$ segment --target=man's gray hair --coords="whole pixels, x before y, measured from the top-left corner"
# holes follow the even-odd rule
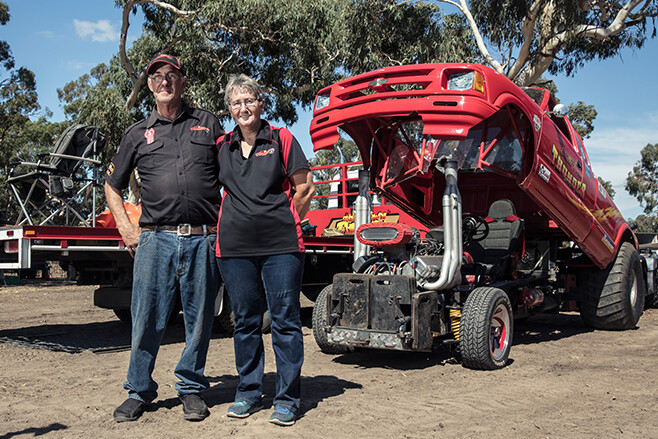
[[[253,94],[256,99],[260,101],[264,100],[264,96],[260,86],[254,79],[244,74],[239,74],[230,76],[225,91],[225,102],[228,109],[230,102],[230,98],[235,89],[244,90]]]

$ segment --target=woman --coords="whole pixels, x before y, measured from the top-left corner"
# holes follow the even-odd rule
[[[219,142],[219,179],[225,188],[219,215],[216,253],[218,257],[220,271],[229,295],[235,320],[234,339],[236,366],[240,379],[234,402],[227,411],[229,417],[245,418],[261,407],[264,353],[261,329],[263,310],[270,309],[272,338],[277,367],[276,390],[270,422],[280,425],[293,425],[300,405],[300,379],[303,360],[303,342],[300,317],[299,298],[304,261],[304,249],[300,223],[308,210],[314,191],[309,165],[298,142],[287,129],[274,127],[260,117],[264,108],[263,94],[257,82],[245,75],[230,77],[226,90],[225,100],[237,127]]]

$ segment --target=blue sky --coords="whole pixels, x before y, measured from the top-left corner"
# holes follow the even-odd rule
[[[590,62],[571,79],[564,76],[552,77],[559,89],[558,95],[562,102],[568,104],[580,101],[594,105],[598,113],[593,134],[585,142],[595,173],[612,182],[616,192],[615,201],[626,218],[633,218],[642,212],[636,200],[624,191],[625,177],[640,157],[640,150],[648,143],[658,143],[658,89],[655,85],[655,73],[658,69],[658,40],[649,40],[643,49],[624,51],[621,58]],[[121,10],[114,7],[114,0],[4,0],[9,5],[11,18],[8,24],[0,27],[0,40],[5,40],[10,44],[17,66],[25,66],[36,74],[40,104],[54,112],[52,120],[57,121],[65,119],[56,96],[56,89],[77,78],[101,62],[106,62],[117,52],[121,22]],[[302,112],[298,123],[291,128],[309,156],[313,154],[308,130],[311,115]],[[130,42],[141,33],[139,17],[131,16]]]

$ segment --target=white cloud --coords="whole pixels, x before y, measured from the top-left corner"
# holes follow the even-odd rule
[[[43,37],[44,38],[51,39],[55,37],[55,36],[54,32],[45,30],[37,32],[37,35],[39,35]]]
[[[93,65],[93,64],[88,62],[72,60],[68,60],[67,62],[66,60],[66,68],[70,70],[87,70],[94,66]]]
[[[109,20],[100,20],[96,22],[84,21],[74,19],[73,21],[76,33],[80,37],[85,39],[90,37],[93,42],[105,42],[118,40],[119,36],[119,32],[115,30]]]
[[[636,163],[641,157],[641,150],[648,144],[658,143],[658,113],[650,113],[642,115],[631,120],[620,120],[618,125],[605,127],[597,126],[590,139],[584,140],[594,172],[598,176],[611,182],[616,192],[614,200],[625,218],[633,218],[642,213],[642,209],[637,200],[625,191],[625,181],[628,174]]]

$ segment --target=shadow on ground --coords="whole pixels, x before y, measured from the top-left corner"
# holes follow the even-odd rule
[[[594,330],[585,326],[580,315],[573,313],[562,313],[558,314],[542,314],[531,317],[524,321],[515,321],[513,345],[526,345],[554,341],[593,331]]]
[[[10,432],[0,436],[0,439],[7,439],[22,435],[39,436],[43,436],[51,432],[61,430],[67,430],[68,426],[58,423],[53,423],[49,425],[44,427],[32,427],[21,430],[20,431]]]
[[[21,345],[29,347],[72,353],[79,353],[85,351],[91,351],[95,353],[113,352],[130,349],[131,331],[130,325],[118,321],[98,322],[79,324],[63,324],[43,325],[4,330],[0,330],[0,343]],[[182,314],[167,326],[162,345],[172,344],[184,342],[184,331]],[[228,334],[213,332],[212,338],[221,338],[228,337]]]
[[[325,400],[342,394],[349,389],[362,389],[362,384],[341,379],[335,376],[326,375],[308,376],[302,375],[301,380],[301,387],[303,391],[302,405],[296,416],[301,417],[304,413],[317,407],[319,403]],[[204,400],[211,410],[214,406],[233,403],[239,380],[237,375],[226,374],[218,377],[208,377],[212,387],[202,393]],[[273,399],[276,392],[276,373],[265,373],[263,380],[263,409],[271,409],[273,405]],[[150,409],[155,411],[159,408],[166,408],[170,409],[181,404],[179,398],[169,398],[155,402]]]

